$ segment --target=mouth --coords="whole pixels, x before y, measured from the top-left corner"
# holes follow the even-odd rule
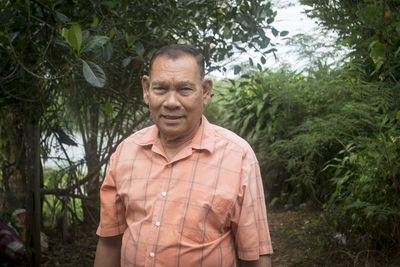
[[[185,116],[171,115],[161,115],[160,117],[165,121],[168,123],[173,123],[177,122]]]
[[[161,115],[161,117],[168,119],[178,119],[183,117],[184,116],[172,115]]]

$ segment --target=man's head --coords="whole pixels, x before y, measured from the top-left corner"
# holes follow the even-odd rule
[[[212,85],[212,80],[204,77],[204,59],[200,52],[194,47],[187,45],[173,45],[164,47],[155,53],[151,61],[150,75],[143,76],[142,81],[143,93],[145,102],[149,105],[153,120],[160,131],[160,137],[163,142],[177,142],[192,139],[199,126],[204,106],[208,104],[211,95]]]
[[[182,56],[184,54],[192,55],[196,60],[197,62],[201,77],[202,78],[204,78],[205,74],[205,59],[203,55],[200,50],[199,50],[195,47],[191,45],[185,44],[172,44],[163,47],[156,51],[152,56],[150,62],[150,68],[149,73],[151,76],[152,67],[155,60],[156,59],[161,56],[167,56],[168,58],[175,59]]]

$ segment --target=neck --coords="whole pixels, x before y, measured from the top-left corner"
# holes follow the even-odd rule
[[[179,151],[189,144],[191,143],[193,138],[200,126],[201,122],[202,121],[200,121],[196,128],[188,135],[181,137],[176,138],[163,135],[164,134],[160,133],[160,140],[165,152],[168,159],[172,160],[175,155],[179,153]]]

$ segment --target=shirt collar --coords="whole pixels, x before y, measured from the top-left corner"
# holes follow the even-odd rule
[[[215,142],[215,133],[213,128],[204,115],[202,115],[202,119],[201,124],[192,141],[192,148],[200,150],[208,150],[211,154],[214,150]]]
[[[204,115],[202,115],[202,119],[201,124],[194,137],[192,141],[191,145],[193,149],[202,150],[207,150],[212,153],[214,151],[215,141],[215,135],[214,130],[212,126],[208,121]],[[152,146],[156,144],[161,144],[159,137],[159,130],[157,126],[153,125],[143,132],[144,133],[133,140],[138,145],[144,147],[148,146]]]

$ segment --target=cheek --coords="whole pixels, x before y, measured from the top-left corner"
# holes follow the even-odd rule
[[[161,103],[162,102],[158,99],[153,97],[154,98],[148,97],[148,104],[151,110],[152,109],[158,109],[160,107]]]

